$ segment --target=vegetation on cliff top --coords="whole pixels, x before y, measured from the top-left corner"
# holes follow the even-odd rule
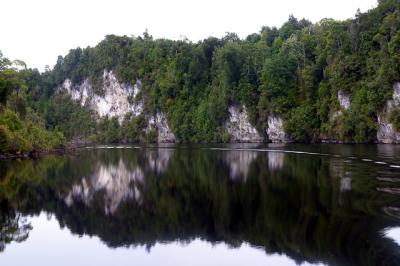
[[[143,135],[142,118],[128,118],[124,122],[125,127],[106,119],[99,124],[89,111],[66,99],[61,101],[56,89],[65,79],[70,78],[75,85],[89,78],[97,94],[102,94],[102,74],[105,69],[114,71],[120,81],[134,84],[138,78],[143,82],[140,97],[145,100],[145,112],[151,114],[161,110],[166,113],[169,123],[178,140],[184,142],[214,142],[226,140],[226,131],[223,125],[228,115],[228,106],[234,104],[246,105],[251,123],[265,136],[268,115],[274,113],[284,117],[286,131],[293,140],[301,142],[315,141],[319,139],[332,139],[359,142],[373,142],[376,138],[378,114],[383,110],[385,101],[391,97],[393,82],[400,80],[400,0],[379,0],[376,8],[364,13],[357,12],[354,19],[343,21],[324,19],[314,24],[305,19],[299,20],[292,16],[280,27],[263,27],[259,33],[254,33],[241,40],[235,33],[228,33],[222,38],[211,37],[196,43],[185,40],[154,39],[146,32],[143,36],[133,37],[109,35],[95,47],[73,49],[64,57],[59,57],[54,68],[41,74],[34,70],[29,71],[26,94],[28,106],[45,118],[46,128],[60,130],[69,138],[84,136],[107,142],[132,141],[142,141],[149,138]],[[351,107],[338,116],[332,115],[340,109],[337,96],[339,90],[350,96]]]

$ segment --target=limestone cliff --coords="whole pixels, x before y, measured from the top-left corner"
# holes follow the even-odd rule
[[[160,112],[155,115],[150,117],[148,121],[148,126],[149,124],[148,130],[149,130],[153,129],[157,131],[158,135],[157,140],[158,143],[173,143],[176,141],[175,136],[169,126],[165,114],[161,112]]]
[[[59,90],[64,90],[70,95],[72,99],[78,101],[82,106],[86,106],[93,110],[99,117],[103,117],[107,115],[110,117],[117,117],[120,122],[121,123],[127,113],[131,113],[135,117],[143,113],[144,102],[137,98],[142,85],[139,78],[133,86],[129,84],[119,82],[115,74],[111,71],[104,70],[102,78],[103,84],[102,90],[105,94],[103,95],[96,94],[89,79],[85,79],[81,84],[72,84],[71,79],[66,79]],[[157,131],[159,143],[169,142],[175,142],[175,137],[168,125],[167,119],[163,113],[158,113],[154,116],[147,116],[148,130],[153,129]]]
[[[121,84],[117,79],[114,73],[111,71],[104,70],[103,75],[103,87],[104,95],[99,95],[94,92],[91,82],[86,78],[81,84],[72,84],[71,79],[66,79],[60,88],[66,90],[68,94],[70,94],[72,99],[79,101],[82,106],[87,106],[94,111],[99,117],[103,117],[107,115],[110,117],[117,117],[121,122],[125,115],[130,111],[135,117],[143,112],[143,102],[136,99],[141,87],[141,81],[137,80],[133,87],[131,85],[124,83]]]
[[[270,114],[268,118],[268,124],[267,135],[269,140],[273,143],[285,143],[290,142],[290,140],[284,131],[284,130],[283,126],[284,122],[281,116],[273,114]]]
[[[234,142],[263,142],[263,138],[257,131],[255,127],[250,124],[247,112],[245,106],[237,107],[239,106],[230,106],[228,110],[229,112],[229,118],[225,125],[226,130],[231,136],[231,141]]]
[[[400,144],[400,132],[396,131],[392,123],[388,122],[388,113],[393,109],[400,108],[400,82],[395,82],[393,85],[393,90],[392,99],[388,100],[382,114],[378,115],[378,123],[377,140],[379,143],[392,144]]]

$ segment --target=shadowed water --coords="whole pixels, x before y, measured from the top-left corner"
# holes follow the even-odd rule
[[[400,147],[391,145],[268,145],[188,146],[181,145],[165,147],[139,147],[127,146],[87,148],[67,156],[50,156],[37,161],[0,162],[0,265],[79,265],[85,262],[96,265],[270,265],[318,264],[339,265],[400,265]]]

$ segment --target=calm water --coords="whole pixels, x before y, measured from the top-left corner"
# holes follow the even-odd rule
[[[384,145],[290,145],[286,146],[231,145],[214,147],[200,146],[140,147],[103,147],[83,149],[74,155],[47,157],[38,161],[0,162],[0,265],[229,265],[400,265],[400,146]]]

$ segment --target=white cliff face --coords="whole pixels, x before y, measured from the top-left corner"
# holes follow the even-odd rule
[[[97,192],[104,191],[104,210],[105,214],[113,214],[118,208],[123,201],[135,199],[134,200],[140,203],[141,195],[138,186],[139,184],[143,184],[144,180],[144,175],[141,169],[137,168],[133,170],[128,170],[123,162],[120,159],[118,165],[107,165],[109,166],[100,165],[92,175],[86,178],[83,178],[80,183],[74,185],[69,193],[63,198],[67,206],[72,206],[77,199],[81,200],[88,206],[90,206],[92,200]]]
[[[75,85],[68,79],[65,80],[60,89],[64,90],[70,95],[72,99],[78,101],[83,106],[87,106],[93,110],[101,117],[108,115],[108,117],[117,117],[120,123],[121,123],[127,113],[131,113],[135,117],[141,114],[143,111],[144,102],[136,99],[141,87],[141,81],[138,79],[133,87],[131,85],[123,83],[119,83],[115,75],[112,71],[108,71],[104,70],[103,75],[103,87],[104,95],[99,95],[93,92],[92,83],[87,79],[79,85]],[[171,143],[175,142],[175,137],[172,131],[169,127],[166,117],[164,113],[157,113],[156,115],[149,118],[148,123],[149,126],[147,130],[155,129],[158,133],[158,143]]]
[[[332,122],[334,121],[339,117],[343,115],[343,110],[348,110],[351,106],[350,96],[341,90],[338,90],[337,95],[337,99],[339,103],[341,109],[334,112],[330,114],[330,121]]]
[[[389,111],[392,109],[396,108],[400,108],[400,82],[395,82],[393,85],[392,99],[388,100],[387,103],[386,107],[388,110]]]
[[[397,132],[394,128],[393,124],[388,122],[387,118],[383,115],[378,115],[378,125],[377,138],[378,142],[386,144],[400,144],[400,132]]]
[[[388,144],[400,144],[400,132],[396,131],[392,123],[389,122],[387,118],[387,113],[396,108],[400,108],[400,82],[395,82],[393,86],[393,94],[392,99],[388,100],[383,114],[378,115],[378,125],[377,138],[378,142]]]
[[[169,126],[166,117],[164,113],[160,112],[150,118],[148,122],[149,127],[148,130],[155,129],[158,133],[158,137],[157,142],[160,143],[174,143],[176,140],[175,136]]]
[[[337,98],[339,102],[341,108],[345,110],[349,109],[351,104],[350,98],[348,94],[347,94],[341,90],[339,90],[337,96]]]
[[[81,84],[74,86],[71,81],[72,80],[66,79],[62,85],[62,89],[65,89],[72,99],[79,101],[82,106],[87,105],[99,115],[99,117],[103,117],[107,115],[110,117],[117,117],[121,123],[126,113],[131,112],[135,116],[139,115],[143,110],[143,102],[134,101],[140,89],[141,83],[139,79],[134,86],[119,83],[113,72],[104,70],[103,75],[103,86],[104,96],[101,96],[94,93],[90,81],[87,79]],[[134,99],[131,104],[128,99],[130,98]]]
[[[268,127],[267,131],[268,139],[273,143],[283,143],[290,142],[290,140],[286,135],[283,128],[283,120],[280,116],[272,114],[268,118]]]
[[[229,119],[225,125],[226,130],[231,136],[231,142],[263,142],[263,138],[259,134],[256,129],[250,124],[245,106],[239,107],[235,106],[231,106],[228,110],[230,114]]]

